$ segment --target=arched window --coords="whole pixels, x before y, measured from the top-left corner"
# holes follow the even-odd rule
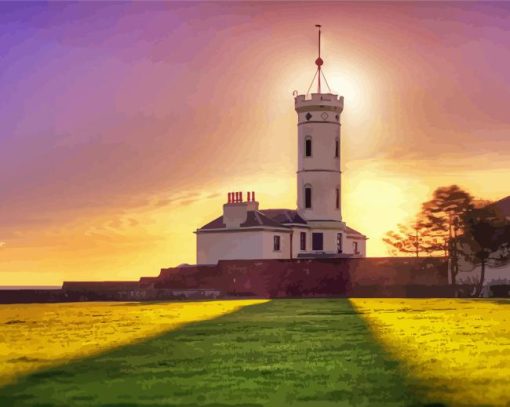
[[[339,140],[340,139],[336,138],[335,143],[335,158],[338,158],[339,156]]]
[[[336,205],[336,209],[339,209],[340,207],[340,189],[337,185],[336,192],[336,202],[335,200]]]
[[[310,136],[307,136],[305,139],[305,157],[311,157],[312,155],[312,140]]]
[[[312,207],[312,188],[310,184],[306,184],[304,188],[305,206],[307,209]]]

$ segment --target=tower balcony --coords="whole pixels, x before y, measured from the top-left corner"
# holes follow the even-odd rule
[[[297,95],[295,98],[295,109],[298,113],[300,112],[314,110],[325,110],[329,111],[342,112],[343,108],[344,101],[344,97],[340,96],[330,93],[312,93],[309,98],[307,95]]]

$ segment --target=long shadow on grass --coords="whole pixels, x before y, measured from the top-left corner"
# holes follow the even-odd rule
[[[302,300],[277,300],[244,308],[237,312],[212,320],[192,324],[149,340],[27,376],[15,384],[0,390],[0,406],[94,406],[111,407],[152,406],[360,406],[405,406],[418,404],[413,395],[406,387],[397,363],[389,359],[374,340],[364,322],[346,299]]]

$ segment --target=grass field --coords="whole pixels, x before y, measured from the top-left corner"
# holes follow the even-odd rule
[[[503,405],[510,406],[510,300],[414,299],[353,299],[354,306],[368,322],[376,339],[396,359],[402,362],[407,372],[421,388],[421,393],[450,405]]]
[[[292,300],[141,304],[116,304],[96,303],[0,306],[0,376],[5,384],[0,390],[0,406],[97,406],[110,407],[151,406],[364,406],[457,405],[510,405],[510,302],[445,300],[355,299],[306,299]]]
[[[218,301],[187,303],[182,302],[158,304],[144,303],[103,303],[27,304],[0,305],[0,386],[10,382],[22,375],[46,367],[100,353],[115,348],[138,342],[162,333],[177,329],[187,323],[214,318],[238,310],[244,306],[266,302],[263,300],[250,300],[246,301]]]

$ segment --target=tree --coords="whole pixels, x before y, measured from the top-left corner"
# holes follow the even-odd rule
[[[426,219],[424,225],[437,243],[431,250],[436,253],[443,251],[445,255],[448,259],[451,281],[455,291],[456,283],[456,279],[459,269],[459,257],[457,239],[463,232],[464,226],[463,215],[470,211],[474,208],[473,197],[468,193],[456,185],[437,188],[433,194],[433,198],[422,205],[422,210],[421,215]]]
[[[467,261],[480,266],[480,277],[474,293],[474,297],[479,297],[482,291],[485,278],[486,266],[500,267],[510,263],[510,222],[505,218],[497,213],[493,206],[489,205],[481,208],[475,208],[471,210],[463,215],[464,233],[458,239],[460,252]]]
[[[422,218],[421,220],[418,216],[414,224],[410,226],[399,224],[397,231],[388,231],[382,240],[398,252],[408,254],[413,254],[418,257],[423,254],[431,254],[431,249],[435,243],[432,238],[428,229],[424,227]]]
[[[459,271],[457,238],[463,233],[464,225],[463,215],[474,208],[473,197],[456,185],[437,188],[434,192],[431,200],[424,202],[420,212],[410,226],[399,225],[398,230],[388,232],[383,240],[398,252],[408,254],[414,254],[418,257],[421,254],[447,256],[452,285],[456,291],[456,278]]]

